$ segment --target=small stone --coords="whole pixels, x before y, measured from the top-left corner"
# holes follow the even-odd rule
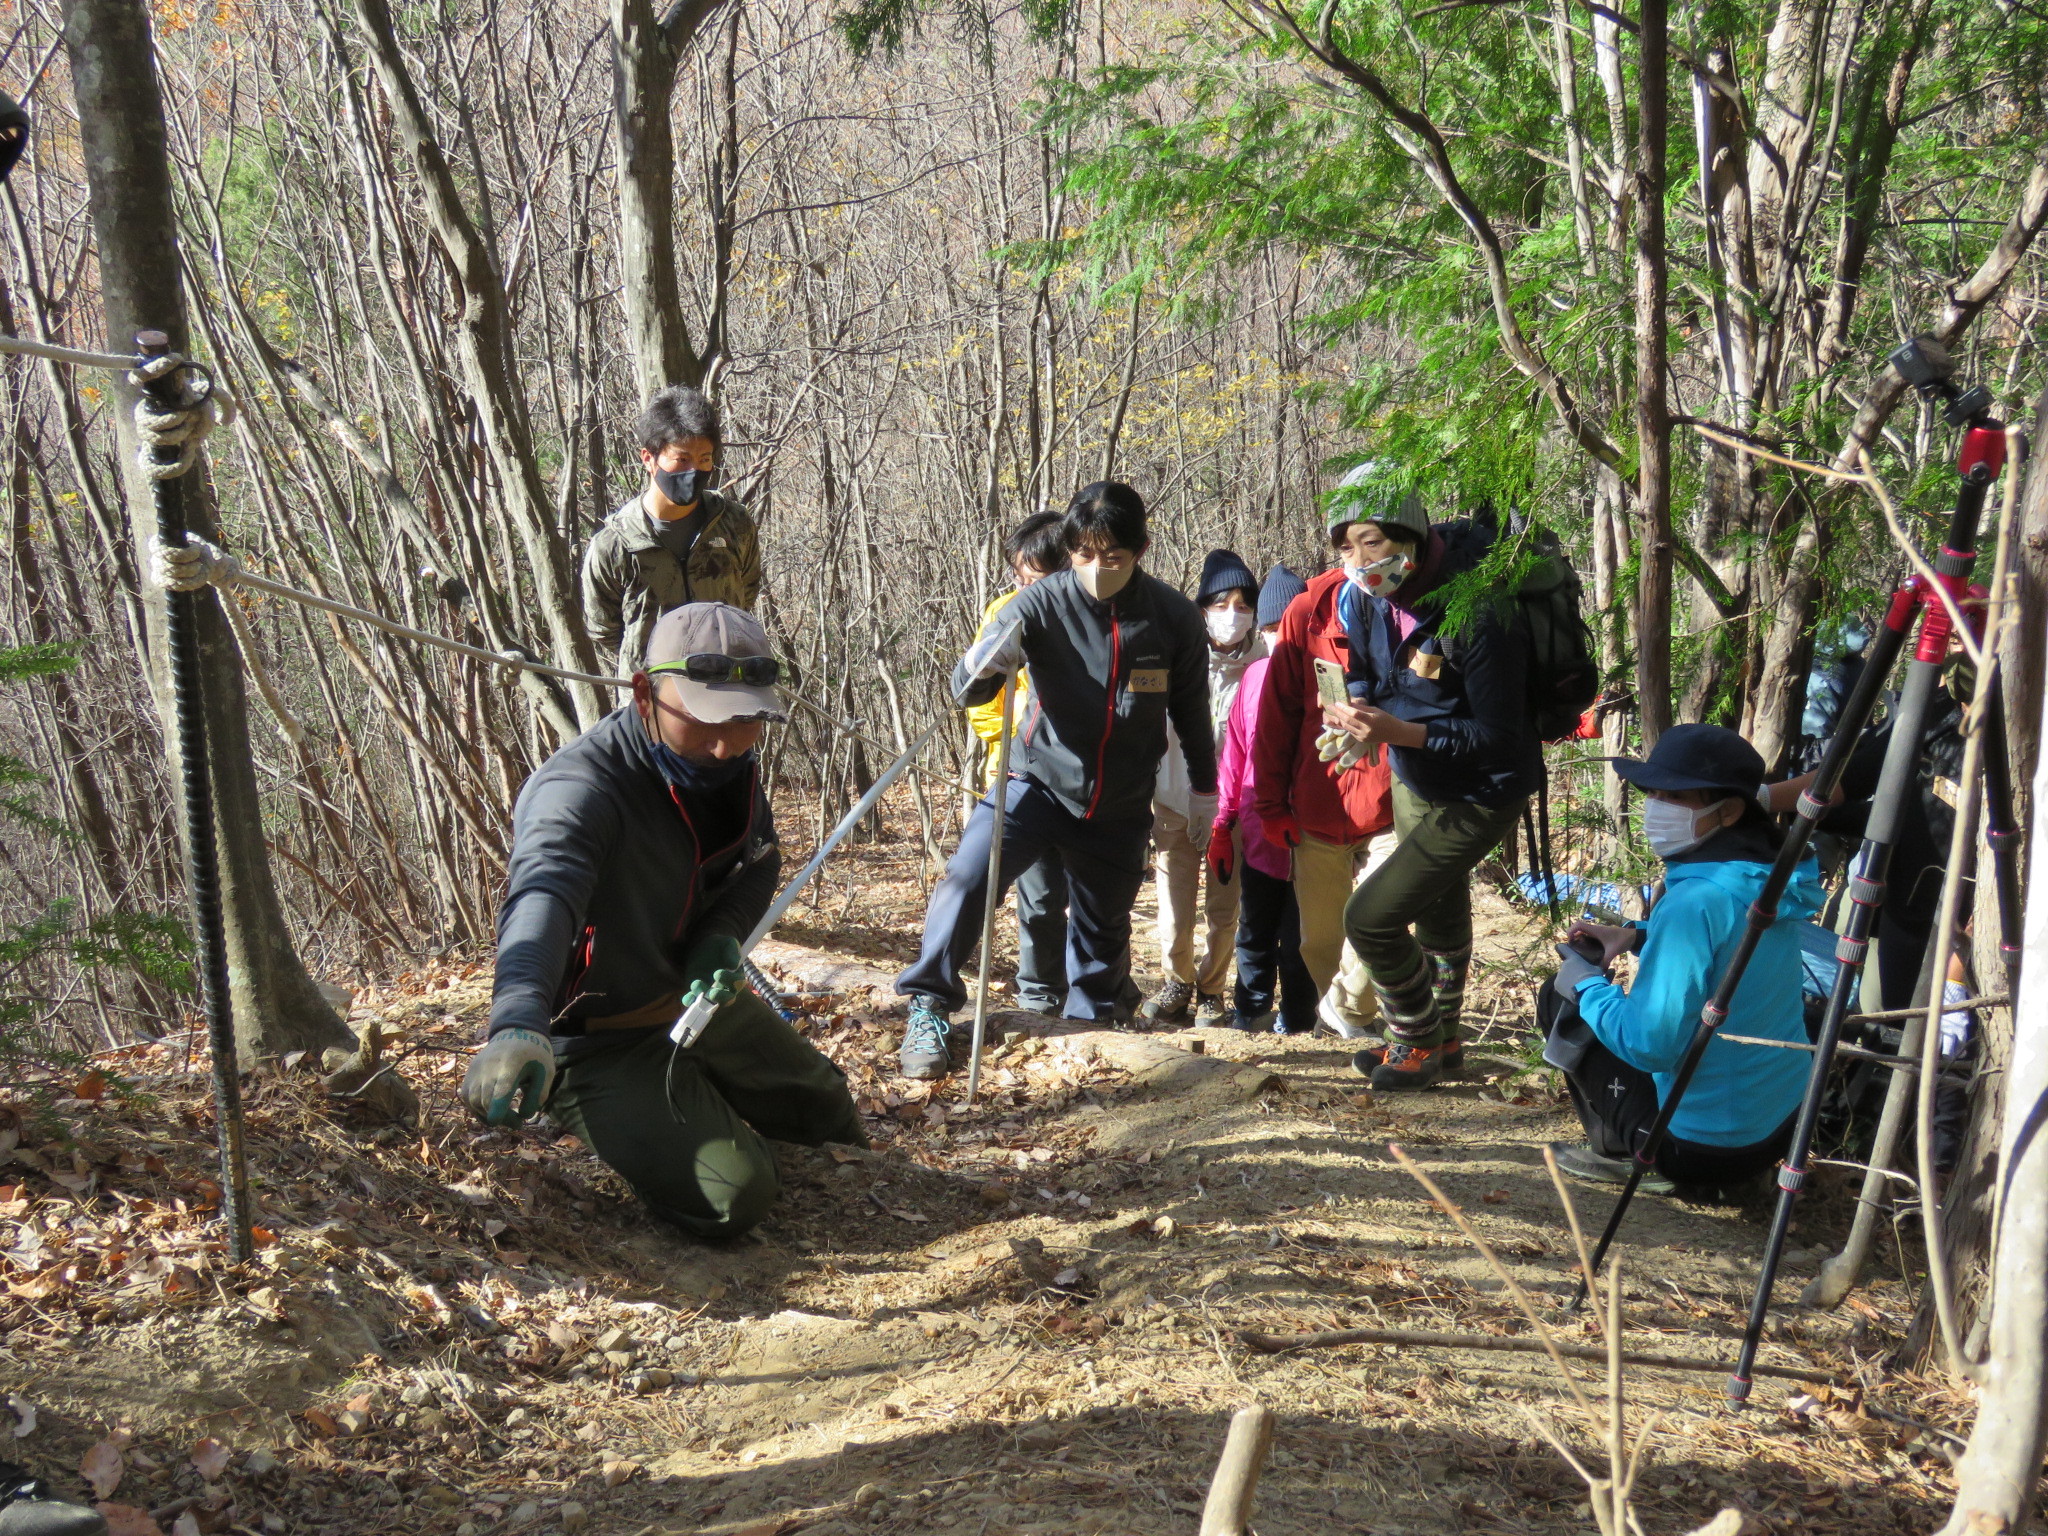
[[[608,1354],[615,1351],[629,1350],[634,1341],[629,1331],[621,1328],[613,1328],[600,1336],[597,1345],[599,1351]]]
[[[860,1178],[865,1171],[858,1163],[841,1164],[836,1171],[839,1177],[846,1178]]]
[[[277,1471],[283,1465],[276,1457],[266,1451],[260,1449],[250,1452],[245,1459],[244,1470],[247,1475],[254,1478],[264,1478]]]
[[[604,1432],[602,1427],[595,1419],[583,1424],[574,1432],[577,1439],[587,1444],[593,1444],[602,1437]]]
[[[678,1333],[670,1335],[663,1342],[664,1349],[671,1353],[683,1353],[689,1348],[690,1341],[686,1335]]]
[[[263,1516],[261,1521],[262,1529],[273,1536],[280,1536],[288,1530],[288,1522],[281,1516],[274,1513],[268,1513]]]
[[[631,1391],[642,1395],[665,1389],[672,1385],[674,1379],[672,1373],[664,1369],[649,1369],[634,1373],[628,1380],[628,1385]]]
[[[856,1508],[867,1508],[877,1503],[885,1496],[883,1490],[875,1483],[866,1483],[857,1488],[852,1498],[852,1502]]]
[[[424,1383],[415,1381],[404,1389],[400,1394],[400,1401],[410,1407],[422,1407],[434,1398],[431,1389]]]
[[[524,1526],[538,1519],[540,1508],[537,1502],[529,1500],[517,1506],[509,1515],[509,1523],[514,1526]]]
[[[479,1536],[479,1528],[474,1522],[464,1521],[455,1528],[453,1536]]]
[[[682,1371],[674,1374],[675,1384],[688,1387],[693,1387],[701,1384],[703,1378],[700,1372],[693,1371]]]
[[[531,1416],[527,1409],[522,1407],[512,1409],[506,1416],[504,1422],[509,1427],[516,1426],[527,1421]]]
[[[568,1536],[575,1536],[587,1527],[590,1517],[585,1506],[577,1502],[567,1502],[556,1512],[562,1528]]]
[[[623,1370],[631,1366],[635,1357],[628,1351],[614,1349],[604,1351],[603,1356],[607,1363],[618,1369]]]

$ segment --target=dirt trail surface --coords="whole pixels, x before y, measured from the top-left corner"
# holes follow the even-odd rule
[[[250,1142],[265,1246],[245,1271],[220,1253],[202,1068],[182,1037],[114,1060],[140,1099],[89,1082],[59,1107],[75,1141],[25,1130],[0,1192],[9,1225],[3,1370],[21,1458],[74,1491],[94,1474],[122,1532],[738,1533],[1191,1533],[1231,1409],[1257,1398],[1279,1415],[1254,1521],[1260,1533],[1587,1532],[1584,1486],[1532,1427],[1533,1414],[1598,1468],[1597,1431],[1541,1356],[1364,1346],[1270,1356],[1247,1351],[1236,1332],[1381,1327],[1526,1334],[1501,1283],[1385,1150],[1400,1142],[1464,1209],[1564,1338],[1593,1342],[1591,1323],[1561,1316],[1574,1261],[1540,1149],[1572,1134],[1571,1115],[1526,1055],[1528,916],[1487,898],[1472,1018],[1488,1030],[1464,1081],[1415,1098],[1373,1096],[1336,1042],[1202,1031],[1112,1038],[1020,1015],[999,1016],[981,1104],[966,1108],[963,1079],[913,1086],[888,1073],[901,1016],[865,988],[906,941],[902,915],[874,924],[859,956],[783,946],[761,954],[805,1004],[811,1036],[846,1068],[875,1135],[873,1150],[782,1148],[783,1203],[747,1241],[709,1246],[659,1229],[586,1151],[545,1124],[481,1132],[453,1095],[489,994],[481,964],[421,974],[357,996],[354,1017],[389,1032],[427,1107],[420,1133],[336,1118],[303,1063],[250,1080]],[[1860,1376],[1868,1392],[1765,1381],[1740,1419],[1720,1410],[1720,1376],[1631,1371],[1631,1421],[1660,1420],[1637,1501],[1646,1532],[1687,1532],[1726,1504],[1749,1510],[1757,1533],[1929,1530],[1951,1493],[1942,1437],[1868,1409],[1961,1428],[1967,1403],[1880,1364],[1906,1328],[1912,1296],[1889,1270],[1833,1317],[1788,1310],[1846,1204],[1835,1192],[1805,1211],[1766,1359]],[[1761,1244],[1763,1211],[1643,1198],[1620,1247],[1632,1346],[1729,1359]],[[1610,1197],[1575,1190],[1594,1227]]]

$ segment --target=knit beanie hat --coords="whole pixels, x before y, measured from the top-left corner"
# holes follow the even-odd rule
[[[1289,603],[1307,590],[1306,581],[1284,564],[1276,564],[1268,574],[1259,592],[1256,608],[1256,623],[1260,630],[1280,622]]]
[[[1198,606],[1205,606],[1234,589],[1242,590],[1249,599],[1255,599],[1260,586],[1257,577],[1239,555],[1227,549],[1212,549],[1205,558],[1195,597]]]
[[[1401,483],[1398,464],[1390,460],[1362,462],[1344,475],[1326,502],[1326,524],[1332,536],[1351,523],[1364,521],[1378,524],[1389,536],[1410,544],[1425,544],[1429,535],[1429,520],[1425,506],[1418,495]]]

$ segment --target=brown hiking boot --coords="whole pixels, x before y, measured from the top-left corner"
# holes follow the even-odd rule
[[[1142,1016],[1155,1022],[1178,1022],[1186,1019],[1196,994],[1192,984],[1169,978],[1142,1010]]]
[[[1377,1091],[1414,1091],[1434,1086],[1444,1075],[1445,1048],[1441,1046],[1419,1046],[1396,1039],[1389,1044],[1382,1058],[1369,1072],[1371,1086]]]
[[[1353,1066],[1363,1075],[1370,1076],[1384,1061],[1389,1047],[1387,1042],[1383,1041],[1360,1050],[1353,1056]],[[1461,1075],[1463,1070],[1464,1054],[1464,1041],[1456,1038],[1440,1048],[1441,1074],[1446,1077]]]

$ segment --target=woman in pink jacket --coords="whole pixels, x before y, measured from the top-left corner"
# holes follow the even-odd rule
[[[1279,1018],[1270,1026],[1278,1034],[1310,1033],[1315,1026],[1318,989],[1300,953],[1300,923],[1292,879],[1292,855],[1287,848],[1267,838],[1254,805],[1252,743],[1270,659],[1262,656],[1245,670],[1228,719],[1220,753],[1218,786],[1219,806],[1208,851],[1211,872],[1219,883],[1229,883],[1239,866],[1243,870],[1236,947],[1236,979],[1230,1027],[1258,1031],[1272,1021],[1277,992]],[[1269,646],[1289,602],[1307,589],[1302,579],[1284,565],[1275,565],[1261,588],[1255,618]]]

